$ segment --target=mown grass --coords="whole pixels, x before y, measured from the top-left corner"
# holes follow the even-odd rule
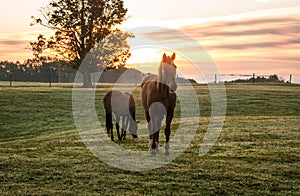
[[[132,172],[116,169],[102,162],[92,154],[84,145],[76,130],[72,114],[72,86],[65,84],[61,85],[55,84],[51,88],[44,84],[31,84],[17,83],[11,88],[0,82],[0,195],[28,194],[107,195],[208,195],[212,194],[245,195],[265,194],[270,195],[300,195],[300,157],[299,153],[300,139],[300,85],[264,85],[260,84],[226,85],[227,101],[227,113],[224,127],[216,144],[207,155],[202,157],[198,156],[201,142],[208,126],[210,114],[210,100],[209,89],[204,85],[194,86],[198,96],[201,113],[199,129],[189,148],[174,161],[164,167],[150,171],[138,172]],[[99,121],[103,123],[104,116],[102,102],[103,95],[111,89],[112,85],[102,85],[97,88],[96,104]],[[127,140],[120,143],[123,147],[147,150],[147,136],[142,136],[135,144],[128,135]],[[139,87],[134,92],[137,104],[137,118],[144,123],[144,115],[139,98]],[[173,127],[173,131],[177,128],[180,111],[178,102]]]

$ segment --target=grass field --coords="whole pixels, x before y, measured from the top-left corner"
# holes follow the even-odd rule
[[[28,194],[49,195],[59,194],[68,195],[198,195],[220,194],[239,195],[300,195],[300,85],[250,84],[236,84],[226,85],[227,101],[227,112],[225,124],[217,142],[208,154],[202,157],[198,156],[201,142],[208,126],[210,114],[210,97],[208,88],[204,85],[193,86],[198,95],[201,112],[199,129],[189,148],[174,161],[164,167],[150,171],[138,172],[132,172],[116,169],[102,162],[91,153],[84,145],[76,129],[72,114],[72,86],[67,84],[55,84],[50,88],[46,84],[24,83],[14,83],[14,87],[10,88],[4,81],[0,86],[0,195]],[[97,87],[96,98],[96,104],[99,121],[103,121],[103,112],[102,99],[104,95],[113,86],[103,85]],[[142,136],[135,144],[130,137],[119,144],[125,147],[147,150],[148,141],[146,136]],[[134,92],[137,104],[137,119],[145,123],[144,114],[138,99],[139,87]],[[176,130],[180,113],[178,104],[172,128]]]

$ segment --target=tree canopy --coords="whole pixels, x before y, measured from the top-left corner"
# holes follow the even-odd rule
[[[47,49],[50,49],[55,58],[69,62],[74,68],[82,72],[84,76],[84,86],[89,87],[91,86],[90,77],[90,73],[94,71],[97,65],[108,66],[124,66],[126,61],[130,56],[130,49],[126,39],[133,37],[132,34],[124,32],[117,28],[126,18],[127,9],[124,6],[123,0],[52,0],[49,5],[41,9],[42,18],[32,17],[33,21],[32,25],[39,24],[48,28],[54,31],[54,35],[52,36],[46,41],[42,35],[39,36],[37,42],[32,42],[30,47],[34,50],[34,55],[37,56]],[[93,52],[92,57],[98,59],[93,59],[87,69],[79,69],[79,67],[83,61],[92,50]]]

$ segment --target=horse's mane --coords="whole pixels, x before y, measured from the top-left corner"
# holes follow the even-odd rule
[[[157,81],[157,75],[148,75],[147,77],[143,79],[141,86],[142,88],[144,84],[150,81]]]
[[[161,62],[161,63],[158,70],[157,82],[156,87],[158,91],[162,93],[162,94],[168,96],[169,94],[169,90],[170,92],[169,88],[165,82],[163,76],[163,72],[162,74],[163,70],[164,62]]]
[[[154,88],[155,86],[157,90],[163,95],[165,95],[161,97],[164,97],[169,95],[169,88],[165,83],[164,85],[164,81],[163,81],[161,73],[157,74],[159,75],[150,75],[143,79],[141,86],[141,88],[147,83],[153,81],[151,82],[155,82]],[[159,72],[161,72],[160,70]]]

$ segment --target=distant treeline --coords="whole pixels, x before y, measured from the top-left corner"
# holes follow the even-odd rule
[[[76,75],[76,70],[69,66],[67,62],[37,62],[33,60],[28,60],[23,63],[18,62],[14,63],[15,62],[4,61],[0,62],[0,81],[7,81],[34,82],[46,82],[59,83],[57,82],[66,83],[73,83]],[[115,68],[109,68],[102,71],[101,76],[97,75],[92,77],[93,83],[97,82],[102,83],[125,83],[140,84],[145,77],[150,74],[145,74],[135,69],[122,67],[117,69]],[[189,82],[192,83],[196,83],[196,81],[192,79],[186,79],[178,77],[177,80],[178,83],[185,83]]]
[[[0,81],[10,81],[31,82],[35,82],[70,83],[74,82],[76,74],[76,70],[71,67],[67,62],[37,62],[33,60],[26,60],[25,63],[4,61],[0,61]],[[92,82],[109,83],[131,83],[140,84],[142,81],[148,74],[145,74],[137,70],[122,67],[118,69],[113,68],[105,69],[98,80],[94,77]],[[267,77],[261,76],[254,77],[247,79],[239,79],[231,81],[225,83],[263,83],[267,82],[272,83],[284,83],[284,80],[280,80],[278,76],[275,74]],[[185,79],[180,77],[176,79],[178,83],[197,83],[194,79]]]
[[[76,70],[73,69],[64,62],[46,62],[40,63],[33,60],[27,60],[23,63],[17,62],[16,63],[7,61],[0,62],[0,81],[8,81],[13,80],[11,81],[33,82],[70,82],[74,81],[75,73],[76,75]]]
[[[69,66],[67,62],[44,62],[40,63],[33,60],[28,60],[23,63],[18,62],[14,63],[15,62],[4,61],[0,62],[0,81],[8,81],[33,82],[46,82],[59,83],[57,82],[66,83],[73,83],[76,75],[76,70]],[[133,69],[121,68],[117,69],[107,69],[102,72],[100,79],[96,82],[96,77],[93,78],[93,82],[112,83],[120,82],[123,83],[141,83],[141,81],[144,76],[141,72]],[[124,76],[120,78],[121,74]]]
[[[275,74],[273,75],[271,75],[267,77],[261,76],[254,77],[247,79],[239,79],[228,82],[229,83],[267,83],[265,82],[274,83],[282,83],[286,82],[284,80],[280,80],[278,76]]]

